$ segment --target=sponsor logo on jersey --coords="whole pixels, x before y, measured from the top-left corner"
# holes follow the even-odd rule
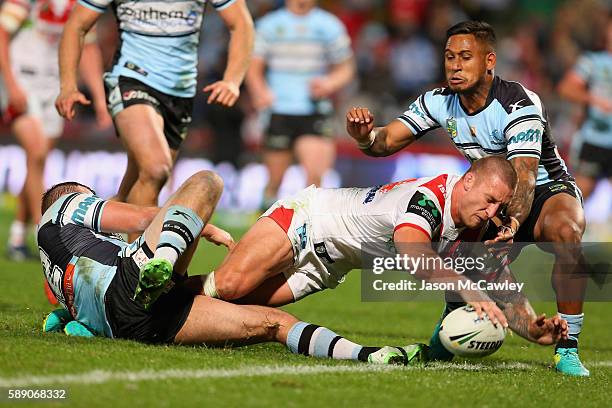
[[[90,206],[95,203],[98,198],[94,196],[89,196],[82,200],[79,204],[77,209],[72,213],[71,219],[75,224],[79,225],[84,226],[84,222],[86,214]]]
[[[406,213],[411,213],[422,217],[428,222],[432,230],[435,230],[441,222],[441,215],[440,210],[436,207],[435,203],[424,194],[420,192],[416,192],[411,199],[406,210]]]
[[[304,224],[296,229],[296,233],[297,233],[300,239],[300,243],[301,249],[305,249],[306,248],[307,240],[307,227],[305,223]]]
[[[367,193],[365,198],[363,202],[363,204],[366,204],[371,202],[374,200],[376,193],[382,186],[383,185],[379,185],[371,188]]]
[[[514,144],[522,142],[540,142],[541,132],[539,129],[529,129],[519,133],[513,136],[509,139],[508,144]]]
[[[517,110],[522,108],[523,106],[519,104],[526,99],[521,99],[515,103],[508,106],[511,108],[511,113],[515,112]]]
[[[448,134],[452,137],[450,138],[455,138],[457,135],[457,123],[455,117],[451,117],[446,119],[446,127]]]
[[[407,109],[416,115],[417,115],[423,119],[425,119],[425,115],[424,114],[419,108],[416,102],[413,102],[409,107],[409,109]]]

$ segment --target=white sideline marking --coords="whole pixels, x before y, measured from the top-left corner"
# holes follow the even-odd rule
[[[276,366],[252,366],[233,369],[174,369],[160,370],[124,371],[93,370],[79,374],[54,375],[46,376],[25,376],[13,378],[0,377],[0,387],[27,387],[52,384],[60,384],[64,385],[73,384],[99,384],[117,381],[134,382],[158,380],[248,377],[256,377],[280,375],[301,375],[335,373],[361,373],[422,370],[429,371],[454,370],[465,371],[483,371],[506,370],[527,371],[541,366],[533,364],[517,362],[502,362],[490,364],[464,362],[462,363],[432,363],[424,367],[382,366],[376,366],[364,364],[331,366],[323,365],[306,366],[302,365]],[[594,361],[586,364],[587,367],[612,367],[612,361]]]

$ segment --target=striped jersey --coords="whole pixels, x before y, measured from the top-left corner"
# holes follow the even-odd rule
[[[352,56],[349,37],[343,24],[336,16],[316,7],[304,15],[297,15],[284,8],[272,12],[259,19],[256,24],[256,39],[253,56],[264,59],[267,67],[266,80],[274,95],[272,113],[292,115],[328,114],[332,108],[330,100],[316,100],[311,97],[309,87],[310,82],[313,78],[326,74],[329,66],[343,62]]]
[[[599,52],[590,52],[582,55],[574,68],[574,72],[586,82],[590,92],[608,101],[612,101],[612,53],[605,51]],[[584,141],[596,146],[606,148],[612,148],[612,114],[602,111],[597,107],[593,105],[587,107],[586,118],[579,132],[580,138]]]
[[[207,1],[218,11],[226,8],[233,4],[235,0],[175,0],[169,1],[157,0],[78,0],[79,4],[102,14],[111,5],[117,20],[121,40],[115,56],[115,62],[110,75],[134,78],[159,91],[169,95],[181,97],[194,97],[196,90],[196,84],[199,37]]]
[[[506,81],[495,77],[484,107],[469,115],[462,105],[459,95],[448,88],[438,88],[420,95],[398,119],[418,137],[430,130],[443,127],[459,151],[471,162],[488,155],[504,155],[508,160],[519,157],[533,157],[539,159],[539,164],[536,184],[541,185],[552,181],[572,179],[563,160],[560,156],[551,134],[550,126],[545,109],[537,94],[527,89],[517,82]]]

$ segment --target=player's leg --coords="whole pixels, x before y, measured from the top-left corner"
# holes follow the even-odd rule
[[[560,341],[556,346],[555,360],[557,369],[564,373],[574,375],[589,375],[588,371],[581,363],[578,356],[578,340],[583,322],[583,300],[587,282],[585,271],[585,261],[580,244],[585,227],[584,214],[579,200],[571,194],[560,193],[547,198],[543,205],[534,228],[534,237],[537,242],[551,242],[553,247],[547,250],[554,252],[555,260],[552,276],[552,284],[557,297],[557,305],[560,316],[568,322],[569,330],[569,336],[567,340]]]
[[[303,168],[306,174],[306,185],[313,185],[320,186],[322,178],[328,170],[333,167],[335,159],[335,146],[333,140],[319,136],[313,135],[305,135],[298,138],[294,148],[297,160]]]
[[[10,237],[12,246],[20,246],[25,247],[25,238],[27,230],[27,221],[37,225],[41,217],[40,210],[40,201],[44,188],[43,177],[44,179],[44,169],[47,156],[53,144],[52,140],[45,135],[43,125],[39,119],[32,115],[27,114],[16,118],[12,126],[13,132],[17,140],[24,150],[26,158],[26,175],[23,187],[18,202],[21,208],[17,211],[20,218],[17,223],[19,228],[15,228],[15,234]]]
[[[136,167],[137,176],[126,198],[127,202],[140,205],[149,206],[156,206],[159,192],[169,177],[173,164],[173,158],[172,153],[164,134],[164,121],[161,115],[152,106],[145,104],[135,104],[124,109],[115,116],[115,125],[122,141],[129,154],[132,166],[127,168],[132,171],[123,178],[126,185],[133,179],[133,167]]]
[[[263,154],[263,162],[267,169],[268,173],[268,181],[264,190],[264,199],[262,205],[262,209],[266,209],[276,201],[279,188],[280,188],[284,175],[286,171],[293,161],[293,153],[288,149],[274,149],[274,150],[267,148]]]
[[[261,208],[265,210],[273,204],[277,199],[277,194],[283,180],[284,175],[287,169],[293,163],[293,156],[292,147],[296,121],[300,117],[284,115],[273,114],[272,113],[264,142],[263,162],[268,171],[268,181],[264,190],[264,197]]]
[[[269,217],[262,217],[250,228],[236,245],[229,253],[219,267],[209,277],[204,288],[205,294],[225,300],[231,301],[243,298],[259,287],[268,279],[281,274],[292,266],[294,253],[291,242],[285,231],[273,220]]]
[[[422,345],[403,347],[365,347],[347,340],[326,328],[302,322],[293,316],[281,310],[262,306],[244,305],[236,305],[205,296],[196,296],[190,312],[185,323],[175,337],[174,342],[179,344],[242,345],[266,342],[278,342],[287,346],[291,352],[315,357],[362,361],[367,361],[380,364],[412,364],[423,361],[424,349]]]
[[[211,171],[201,171],[188,178],[168,200],[144,232],[144,241],[149,248],[154,249],[154,257],[141,268],[139,283],[136,289],[135,298],[139,300],[147,307],[162,293],[169,281],[173,272],[183,275],[199,240],[203,228],[210,218],[222,193],[223,184],[221,178]]]

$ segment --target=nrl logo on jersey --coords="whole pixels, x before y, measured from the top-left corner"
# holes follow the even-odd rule
[[[451,117],[446,119],[446,127],[447,131],[451,137],[451,138],[455,138],[457,135],[457,123],[455,117]]]

